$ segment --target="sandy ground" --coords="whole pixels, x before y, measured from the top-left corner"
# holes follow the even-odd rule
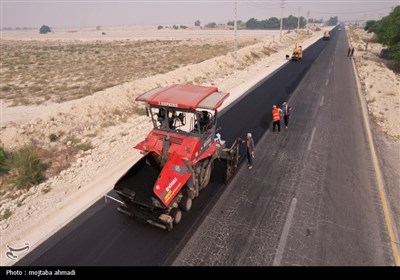
[[[2,38],[8,40],[21,40],[28,41],[32,40],[43,41],[95,41],[99,40],[103,41],[126,40],[139,40],[148,39],[171,40],[187,38],[204,38],[207,40],[218,40],[218,38],[223,38],[232,39],[232,30],[227,30],[219,29],[215,30],[211,29],[192,29],[194,28],[174,30],[166,28],[159,30],[154,26],[133,26],[129,27],[109,27],[98,30],[88,28],[78,29],[54,29],[53,32],[46,34],[41,34],[36,30],[2,31]],[[279,31],[263,30],[238,30],[240,38],[251,37],[269,36],[273,34],[279,37]],[[101,35],[104,31],[107,35]]]
[[[381,44],[371,42],[373,34],[369,34],[365,31],[361,29],[353,30],[349,29],[350,43],[355,49],[354,60],[356,64],[362,87],[362,91],[366,99],[370,114],[374,120],[381,128],[384,133],[393,137],[397,140],[400,140],[400,75],[395,73],[386,66],[385,61],[378,56],[382,48]],[[365,48],[367,41],[368,43],[367,51]]]
[[[348,32],[350,44],[355,47],[355,55],[354,59],[360,81],[363,94],[367,104],[373,131],[376,146],[379,157],[381,169],[384,181],[387,198],[391,212],[391,217],[397,232],[397,241],[399,241],[400,225],[400,74],[394,72],[387,67],[387,61],[378,57],[383,46],[372,41],[374,35],[361,29],[354,30],[350,28]],[[366,49],[366,42],[368,45]]]
[[[78,100],[66,102],[60,105],[51,105],[35,109],[28,107],[9,108],[2,105],[2,122],[0,139],[5,147],[16,147],[31,141],[33,136],[40,145],[58,145],[48,141],[50,133],[76,136],[83,142],[90,141],[95,148],[86,152],[81,152],[77,160],[67,170],[28,191],[18,191],[18,198],[12,199],[13,193],[7,193],[0,202],[0,215],[7,209],[13,212],[11,217],[0,222],[1,232],[0,265],[10,264],[9,260],[3,257],[7,244],[18,246],[28,240],[32,250],[58,229],[67,223],[110,190],[117,179],[140,157],[131,147],[143,138],[152,127],[147,117],[134,115],[131,109],[135,104],[133,100],[138,94],[155,87],[178,83],[185,83],[201,76],[203,85],[217,85],[221,91],[230,91],[232,96],[223,104],[226,106],[237,98],[258,81],[285,63],[285,55],[290,52],[295,43],[301,43],[304,49],[322,36],[322,30],[307,38],[303,35],[290,34],[285,36],[282,43],[276,42],[269,35],[259,43],[240,50],[238,63],[234,61],[231,54],[215,58],[166,73],[144,78],[113,87]],[[389,118],[384,118],[381,123],[386,124],[387,133],[399,138],[399,127],[394,125],[389,125]],[[374,84],[372,88],[377,89],[382,77],[378,77],[374,80],[368,80],[372,75],[365,75],[364,83]],[[392,95],[384,94],[382,99],[378,98],[373,102],[378,103],[392,97]],[[374,60],[364,60],[373,71],[375,65],[370,66]],[[395,86],[398,75],[389,75]],[[31,33],[28,37],[36,40],[39,35]],[[390,107],[385,113],[389,115],[394,108]],[[200,32],[210,32],[199,30],[195,36],[203,36]],[[113,123],[107,126],[101,125],[111,121]],[[382,87],[387,88],[387,80]],[[72,32],[72,36],[78,33]],[[371,89],[367,85],[366,90]]]

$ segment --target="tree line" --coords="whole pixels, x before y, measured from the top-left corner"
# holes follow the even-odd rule
[[[263,20],[260,21],[254,18],[249,19],[245,24],[247,29],[280,29],[280,19],[279,19],[275,17],[271,17],[271,18]],[[283,18],[283,29],[296,29],[298,25],[298,17],[296,17],[291,15],[286,18]],[[306,21],[304,17],[300,17],[300,28],[304,28],[307,22]]]
[[[394,60],[397,66],[400,67],[400,6],[396,6],[388,16],[384,17],[380,20],[370,20],[366,22],[364,29],[369,33],[374,32],[377,36],[377,41],[388,47],[389,51],[389,57]]]
[[[271,18],[259,21],[254,18],[249,19],[245,24],[247,29],[280,29],[280,19],[275,17],[271,17]],[[282,24],[284,29],[296,29],[298,26],[298,22],[299,18],[292,15],[290,15],[286,18],[283,18]],[[326,23],[330,26],[337,25],[338,21],[338,17],[336,16],[330,18]],[[299,27],[302,28],[306,27],[307,22],[304,17],[300,17],[300,22]],[[311,19],[308,21],[311,23],[321,23],[324,21],[321,19],[317,20]]]

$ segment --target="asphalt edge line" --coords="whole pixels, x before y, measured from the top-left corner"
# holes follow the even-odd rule
[[[372,136],[368,115],[368,109],[364,99],[361,93],[361,84],[359,79],[358,72],[357,68],[353,59],[352,60],[352,64],[355,75],[356,82],[357,86],[357,94],[360,102],[362,113],[364,125],[367,136],[369,146],[374,168],[377,183],[380,195],[382,207],[389,236],[392,252],[394,258],[395,266],[400,266],[400,259],[396,243],[396,238],[398,235],[391,223],[391,217],[387,201],[387,196],[384,188],[384,184],[382,178],[382,173],[378,162],[377,155],[375,147]]]
[[[310,139],[308,143],[307,149],[310,150],[311,150],[311,146],[313,142],[313,139],[315,135],[316,127],[313,127],[312,133]]]
[[[273,262],[272,266],[280,266],[287,240],[287,239],[292,222],[295,210],[297,203],[297,198],[293,197],[288,214],[284,226],[280,239],[276,254],[274,259]]]

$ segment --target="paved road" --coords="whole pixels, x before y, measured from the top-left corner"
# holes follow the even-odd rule
[[[141,224],[117,212],[115,203],[99,201],[22,260],[16,265],[170,265],[179,254],[175,264],[229,264],[234,265],[259,264],[272,265],[274,261],[283,264],[391,264],[391,258],[374,180],[370,175],[372,168],[362,128],[361,115],[356,97],[350,62],[338,53],[334,55],[335,49],[344,53],[345,33],[338,35],[341,42],[337,44],[338,36],[333,35],[330,42],[319,41],[306,50],[304,60],[290,63],[247,95],[222,115],[219,123],[223,128],[220,134],[230,143],[239,135],[243,135],[249,130],[253,132],[257,145],[256,168],[249,172],[243,167],[229,186],[222,185],[217,178],[219,174],[215,172],[213,182],[194,203],[191,212],[185,214],[182,222],[171,232],[166,232],[145,224]],[[290,101],[294,109],[290,131],[274,135],[269,132],[271,107],[287,99],[294,92]],[[285,226],[288,212],[292,213],[291,224]]]
[[[332,38],[309,70],[288,102],[293,108],[289,129],[278,134],[270,130],[257,142],[255,167],[250,171],[243,167],[194,235],[173,263],[175,265],[338,265],[390,265],[394,264],[382,211],[379,195],[363,126],[362,119],[351,62],[347,55],[347,35],[342,31]],[[277,91],[264,88],[259,93],[258,102],[248,103],[249,110],[259,112],[265,107],[265,122],[259,122],[249,129],[258,135],[267,122],[271,105],[262,95],[276,95]]]

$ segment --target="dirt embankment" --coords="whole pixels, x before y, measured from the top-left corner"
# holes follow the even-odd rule
[[[354,59],[362,88],[362,92],[365,97],[371,118],[374,122],[372,126],[384,182],[386,195],[388,200],[392,218],[397,236],[400,232],[400,126],[400,73],[395,72],[390,69],[391,61],[380,58],[380,53],[383,46],[375,42],[374,33],[368,33],[361,28],[354,29],[350,28],[348,33],[350,43],[356,50]]]
[[[374,43],[374,37],[373,33],[368,33],[361,28],[355,29],[349,28],[349,36],[350,44],[356,49],[354,58],[362,87],[362,92],[366,99],[368,105],[368,109],[375,122],[381,127],[382,131],[400,141],[400,74],[393,71],[388,67],[389,61],[380,58],[380,52],[383,47],[380,43]]]

